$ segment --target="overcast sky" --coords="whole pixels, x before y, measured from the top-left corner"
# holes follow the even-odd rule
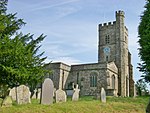
[[[98,24],[106,22],[113,22],[115,19],[115,11],[122,10],[125,12],[125,24],[129,31],[129,50],[132,55],[132,63],[134,67],[134,80],[138,80],[141,75],[136,67],[139,66],[136,64],[140,62],[140,58],[138,58],[138,42],[137,44],[138,38],[138,27],[140,20],[140,16],[144,10],[145,0],[9,0],[8,5],[8,12],[15,13],[17,12],[17,17],[23,19],[27,23],[21,30],[24,34],[29,33],[34,34],[36,37],[43,33],[47,36],[43,42],[40,51],[45,51],[44,55],[48,57],[46,62],[53,61],[53,62],[57,61],[61,61],[68,64],[89,63],[96,63],[98,60],[98,27],[97,29]]]

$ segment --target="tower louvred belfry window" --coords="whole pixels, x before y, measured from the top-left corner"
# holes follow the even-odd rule
[[[110,38],[108,34],[105,39],[105,43],[108,44],[110,43]]]

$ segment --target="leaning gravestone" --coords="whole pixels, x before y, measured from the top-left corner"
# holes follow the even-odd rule
[[[55,99],[56,97],[56,103],[62,102],[66,102],[67,98],[66,100],[66,95],[65,91],[64,91],[60,89],[58,89],[57,91],[56,89],[55,95],[56,93]]]
[[[16,95],[17,99],[17,103],[20,104],[24,104],[31,103],[30,96],[31,94],[28,87],[24,85],[19,85],[21,86],[17,87],[17,97]]]
[[[2,105],[2,107],[11,107],[12,105],[12,98],[9,96],[5,96],[7,97],[3,100]]]
[[[74,90],[73,96],[72,97],[72,101],[78,101],[79,97],[79,93],[80,89],[78,89],[78,84],[77,84],[75,89]]]
[[[106,93],[103,87],[101,89],[101,102],[105,103],[106,101]]]
[[[53,91],[54,87],[53,82],[51,79],[47,78],[43,81],[45,82],[42,84],[42,89],[41,100],[41,104],[48,105],[53,103]]]
[[[13,87],[15,88],[10,89],[9,95],[12,99],[14,101],[18,100],[16,98],[17,87]]]

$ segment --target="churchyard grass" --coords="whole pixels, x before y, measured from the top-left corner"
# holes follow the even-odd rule
[[[102,103],[98,100],[93,99],[93,97],[82,97],[76,102],[71,101],[71,98],[68,98],[66,103],[55,103],[51,105],[43,105],[39,104],[39,100],[33,99],[32,100],[32,104],[18,105],[14,102],[12,107],[6,107],[0,108],[0,113],[145,113],[145,109],[147,105],[149,98],[148,96],[144,97],[138,97],[134,98],[128,97],[107,97],[107,101],[106,103]],[[2,101],[1,98],[0,101]]]

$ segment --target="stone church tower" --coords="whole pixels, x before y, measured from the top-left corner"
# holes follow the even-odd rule
[[[98,62],[94,63],[84,64],[69,65],[62,62],[49,63],[44,67],[52,71],[51,75],[47,75],[47,77],[51,78],[54,83],[55,88],[57,89],[61,89],[66,90],[68,96],[69,94],[70,96],[70,91],[72,91],[73,87],[78,84],[80,89],[80,95],[92,95],[99,96],[101,91],[101,88],[104,88],[107,96],[133,96],[134,94],[134,90],[133,71],[133,67],[131,63],[131,55],[128,49],[128,30],[124,24],[124,12],[122,11],[116,11],[116,19],[114,22],[110,22],[102,24],[99,24],[99,35],[98,56]]]
[[[122,11],[116,11],[116,21],[112,22],[114,23],[108,22],[110,23],[99,24],[99,39],[98,56],[98,61],[99,63],[104,62],[110,62],[114,61],[118,69],[118,95],[125,96],[129,96],[129,63],[131,62],[128,62],[129,57],[128,56],[129,52],[128,47],[128,30],[124,24],[124,17],[125,19],[124,12]]]

